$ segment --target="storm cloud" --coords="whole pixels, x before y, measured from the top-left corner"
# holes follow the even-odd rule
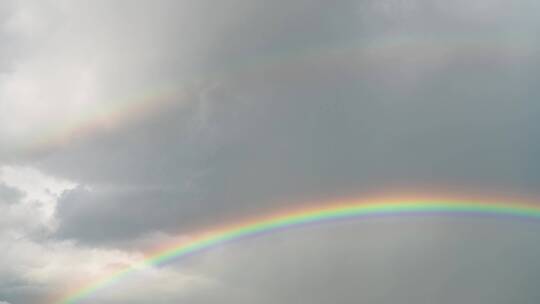
[[[39,303],[58,292],[66,282],[79,281],[133,261],[150,247],[189,232],[286,208],[294,208],[337,198],[406,193],[498,194],[535,197],[540,185],[540,87],[539,3],[531,0],[503,1],[495,0],[441,1],[429,0],[269,1],[237,0],[225,2],[184,0],[178,1],[8,1],[0,5],[0,225],[1,260],[0,267],[0,299],[16,303]],[[437,218],[378,221],[315,228],[233,245],[169,267],[152,269],[115,290],[96,295],[100,303],[146,302],[237,303],[359,302],[419,302],[532,303],[540,297],[533,286],[540,271],[532,266],[537,248],[532,223],[473,222]],[[73,274],[66,266],[80,259],[92,261]],[[503,283],[503,273],[515,273],[514,281],[524,284]],[[146,276],[154,281],[142,290],[137,280],[148,281]]]

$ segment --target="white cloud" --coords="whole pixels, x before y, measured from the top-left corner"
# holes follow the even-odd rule
[[[44,230],[52,233],[56,226],[55,216],[56,205],[60,197],[66,190],[73,189],[77,184],[69,181],[55,178],[44,174],[39,171],[29,167],[7,166],[0,166],[0,182],[21,192],[22,196],[18,202],[3,206],[5,214],[2,221],[8,221],[11,229],[15,229],[21,233],[28,233],[27,229],[34,231]],[[4,222],[4,226],[8,225]]]
[[[106,118],[111,115],[110,110],[154,90],[160,91],[160,85],[139,86],[142,79],[149,80],[144,71],[159,60],[159,54],[151,54],[152,50],[145,45],[157,42],[147,35],[131,35],[132,28],[125,28],[118,19],[103,13],[99,5],[93,6],[78,5],[71,2],[55,1],[20,1],[12,5],[11,14],[1,28],[13,39],[9,40],[20,53],[0,79],[0,142],[5,150],[9,148],[18,152],[22,149],[46,142],[80,127],[100,117],[103,126],[98,125],[93,127],[107,127]],[[144,9],[134,9],[128,18],[139,19],[145,13]],[[93,23],[101,18],[97,25]],[[156,50],[165,50],[157,46]]]
[[[33,299],[37,303],[50,296],[56,296],[60,292],[64,293],[68,290],[112,272],[117,269],[133,263],[141,258],[141,254],[125,252],[117,250],[99,250],[88,248],[80,248],[72,243],[29,239],[24,237],[10,235],[3,233],[0,236],[0,246],[2,250],[0,262],[0,277],[4,279],[4,284],[0,284],[0,291],[5,294],[17,295],[20,287],[25,286],[28,295],[33,295],[41,300]],[[9,286],[9,281],[18,282]]]

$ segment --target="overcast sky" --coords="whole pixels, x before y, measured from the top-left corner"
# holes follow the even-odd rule
[[[140,259],[149,248],[215,224],[228,223],[277,210],[336,198],[409,193],[432,194],[445,193],[535,197],[540,192],[540,3],[536,0],[309,0],[202,0],[148,1],[0,0],[0,304],[49,304],[48,299],[73,285]],[[540,301],[540,224],[507,220],[448,218],[395,218],[328,224],[239,242],[145,271],[98,293],[84,303],[284,303],[425,303],[530,304]]]

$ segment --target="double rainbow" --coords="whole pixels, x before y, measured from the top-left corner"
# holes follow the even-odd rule
[[[187,241],[175,244],[148,255],[144,260],[112,273],[107,276],[72,291],[53,303],[58,304],[74,304],[115,283],[141,269],[158,265],[197,253],[215,246],[252,236],[290,229],[309,224],[314,224],[337,220],[362,218],[382,216],[401,216],[412,215],[416,216],[439,215],[446,215],[455,216],[459,215],[476,216],[488,216],[540,220],[540,205],[520,202],[505,202],[470,200],[432,199],[392,199],[390,200],[370,200],[366,201],[354,200],[337,203],[332,203],[311,208],[275,214],[203,232],[194,236]]]

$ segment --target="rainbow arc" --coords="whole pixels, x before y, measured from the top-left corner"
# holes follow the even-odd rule
[[[188,240],[166,246],[155,252],[148,254],[144,260],[117,271],[86,285],[73,290],[58,300],[53,304],[73,304],[78,303],[103,289],[144,268],[161,265],[167,262],[180,259],[229,242],[263,234],[286,230],[306,225],[315,224],[347,219],[358,219],[381,216],[432,216],[436,215],[461,216],[503,217],[517,219],[527,219],[540,220],[540,205],[521,202],[474,201],[445,199],[393,199],[391,200],[372,200],[366,201],[354,200],[338,203],[331,203],[312,208],[289,211],[253,219],[210,230],[194,235]]]

